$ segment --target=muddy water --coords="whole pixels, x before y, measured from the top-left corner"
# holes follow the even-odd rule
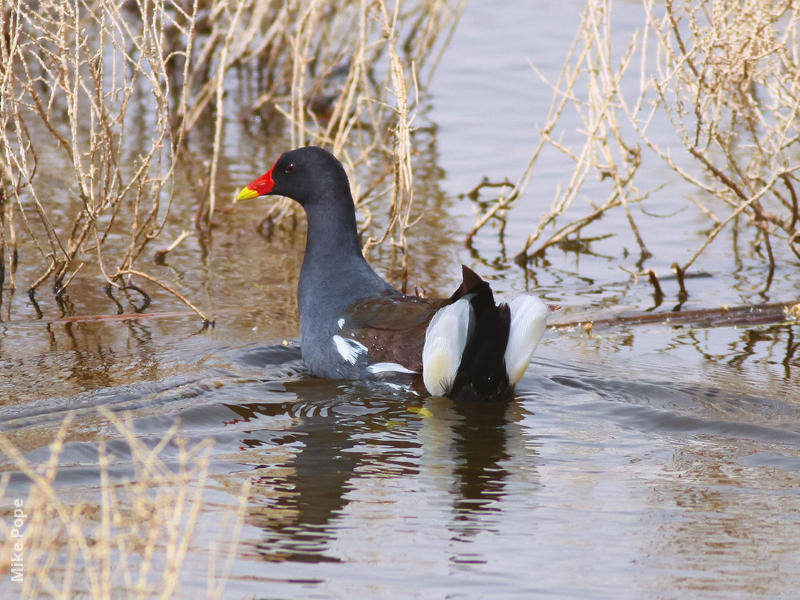
[[[59,461],[58,491],[66,498],[99,489],[97,445],[102,439],[115,449],[115,474],[132,472],[130,452],[95,407],[129,412],[139,439],[154,446],[178,417],[188,441],[212,438],[211,482],[180,584],[183,596],[206,595],[209,564],[221,561],[212,550],[229,537],[239,483],[250,482],[240,547],[224,595],[233,598],[763,598],[794,597],[800,581],[800,326],[791,322],[735,327],[706,327],[663,323],[594,329],[553,329],[547,334],[512,403],[504,406],[463,406],[380,386],[316,380],[305,376],[295,342],[298,330],[294,293],[303,245],[303,231],[277,230],[266,238],[252,228],[259,206],[222,215],[203,272],[196,270],[196,247],[172,256],[169,268],[207,293],[218,325],[205,331],[192,316],[100,323],[63,321],[56,302],[40,298],[41,320],[27,297],[14,297],[14,320],[0,324],[2,426],[31,462],[41,462],[66,412],[76,416]],[[558,322],[633,312],[795,300],[800,296],[796,264],[783,256],[769,286],[763,264],[744,247],[734,256],[732,239],[721,239],[703,258],[683,303],[674,280],[664,277],[664,300],[657,302],[647,284],[633,280],[620,266],[633,269],[638,257],[623,218],[598,226],[616,235],[577,251],[557,248],[526,272],[511,260],[557,187],[571,173],[553,157],[544,163],[501,240],[487,229],[469,250],[460,242],[473,221],[473,204],[457,197],[486,177],[514,179],[526,162],[550,98],[527,66],[530,58],[553,77],[577,24],[578,2],[471,3],[438,72],[420,144],[420,201],[428,212],[415,237],[412,279],[429,290],[444,293],[454,284],[459,260],[476,268],[506,297],[531,288],[563,307]],[[670,262],[688,257],[709,225],[686,209],[669,223],[642,215],[640,225],[654,255],[644,266],[666,273]],[[267,151],[230,147],[231,190],[273,162]],[[115,313],[102,291],[85,290],[75,314]],[[652,212],[670,213],[686,204],[680,187],[658,198]],[[5,499],[26,495],[26,481],[5,458],[1,469],[13,474]],[[615,7],[624,32],[640,17],[631,3]],[[370,257],[391,278],[394,267],[388,253]],[[180,310],[166,297],[156,296],[158,310]],[[176,462],[178,450],[170,444],[161,456]]]

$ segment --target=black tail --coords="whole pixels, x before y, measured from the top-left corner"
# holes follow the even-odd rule
[[[509,335],[510,311],[506,304],[496,305],[490,285],[468,268],[463,266],[463,282],[450,300],[454,301],[465,296],[469,298],[473,311],[474,322],[470,326],[470,333],[450,394],[455,401],[503,401],[509,399],[513,392],[513,387],[509,383],[504,357]]]

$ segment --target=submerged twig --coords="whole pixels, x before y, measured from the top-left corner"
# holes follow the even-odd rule
[[[557,321],[549,324],[550,328],[561,330],[570,329],[586,329],[589,325],[591,330],[601,327],[614,327],[644,325],[658,323],[668,326],[715,327],[752,326],[773,323],[780,323],[797,318],[794,314],[799,314],[797,301],[747,305],[731,307],[725,306],[713,308],[684,311],[660,312],[648,312],[620,315],[609,317],[562,321]]]
[[[654,294],[656,305],[660,304],[664,297],[664,294],[660,285],[659,280],[655,272],[651,268],[647,272],[649,282],[653,286],[654,290]]]
[[[204,323],[213,325],[214,320],[206,315],[182,294],[167,284],[152,276],[136,270],[128,269],[118,272],[117,276],[132,275],[145,279],[167,291],[175,296],[201,317]]]

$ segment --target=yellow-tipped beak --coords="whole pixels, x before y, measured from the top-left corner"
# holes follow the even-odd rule
[[[249,187],[245,187],[237,194],[235,201],[238,202],[242,201],[249,200],[258,196],[260,196],[258,192]]]

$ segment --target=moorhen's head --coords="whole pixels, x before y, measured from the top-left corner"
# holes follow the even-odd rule
[[[269,171],[242,189],[235,200],[240,201],[266,195],[279,195],[289,197],[307,208],[323,197],[338,199],[352,203],[347,176],[342,165],[332,154],[321,148],[313,146],[307,146],[283,153]]]

